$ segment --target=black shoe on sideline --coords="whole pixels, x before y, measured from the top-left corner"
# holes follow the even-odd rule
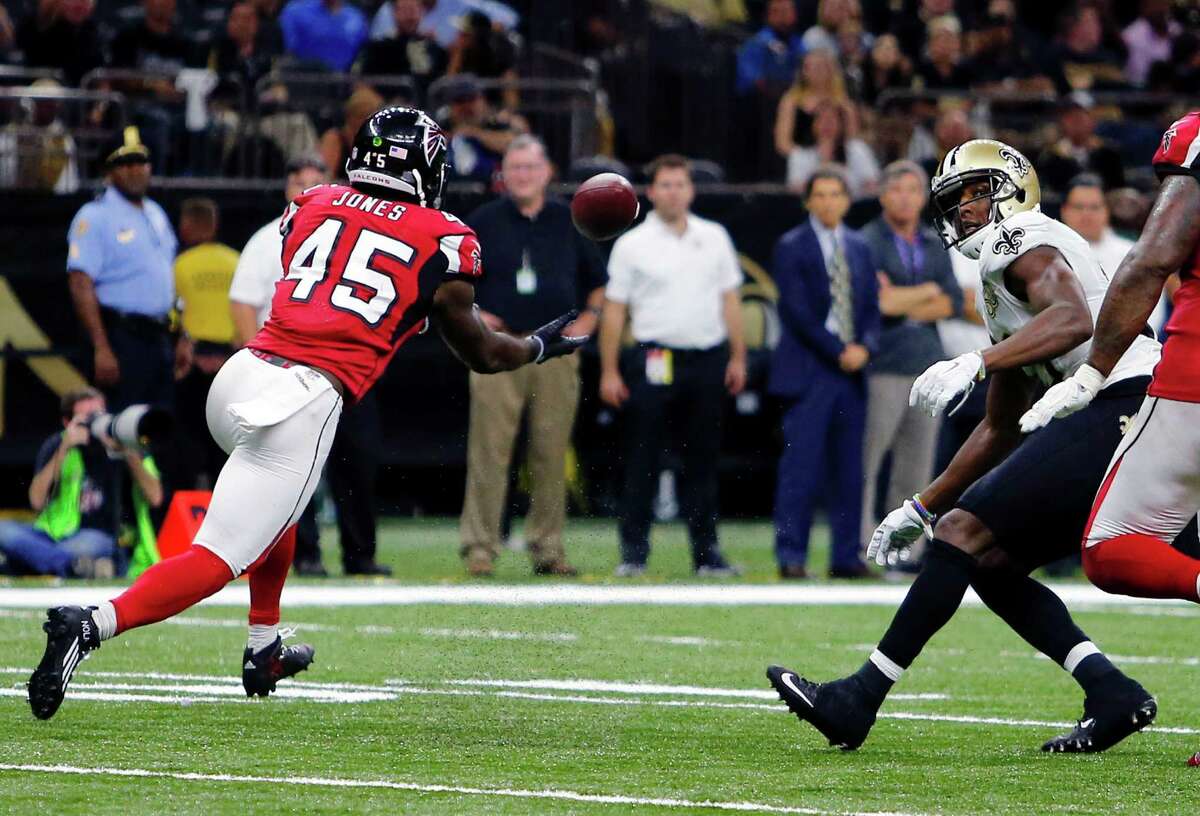
[[[853,677],[822,684],[813,683],[782,666],[770,666],[767,671],[768,679],[790,711],[803,721],[810,723],[828,740],[830,745],[846,750],[856,750],[866,739],[876,719],[876,709],[869,704]]]
[[[47,644],[42,659],[27,684],[29,702],[34,716],[44,720],[53,717],[63,701],[71,677],[79,662],[100,646],[99,634],[90,609],[76,606],[63,606],[47,610],[47,619],[42,626],[47,635]]]
[[[1127,692],[1111,697],[1095,698],[1089,697],[1085,699],[1083,716],[1069,733],[1051,739],[1042,746],[1042,751],[1060,753],[1095,753],[1104,751],[1152,723],[1157,715],[1157,701],[1136,682],[1130,681],[1132,686]]]
[[[275,690],[277,681],[291,677],[309,667],[313,661],[315,650],[310,644],[299,644],[283,647],[282,637],[278,635],[273,643],[257,652],[253,652],[248,646],[244,651],[242,678],[244,688],[248,697],[255,696],[266,697]]]
[[[293,568],[297,576],[302,577],[308,577],[325,578],[329,577],[329,572],[320,560],[298,560],[293,563]]]
[[[345,565],[345,575],[384,577],[390,577],[393,573],[392,567],[380,564],[372,560],[353,564]]]

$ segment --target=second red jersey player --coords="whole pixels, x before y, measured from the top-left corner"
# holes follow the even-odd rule
[[[277,284],[269,319],[248,347],[322,369],[335,376],[356,400],[374,384],[399,346],[423,328],[436,291],[446,280],[461,279],[473,283],[482,273],[478,241],[473,231],[458,218],[439,210],[365,194],[349,186],[325,185],[307,190],[290,205],[280,225],[285,237],[282,258],[285,275]]]

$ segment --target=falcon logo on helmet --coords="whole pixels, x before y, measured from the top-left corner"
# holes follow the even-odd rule
[[[1020,212],[1034,211],[1040,209],[1040,187],[1036,172],[1029,161],[1013,147],[995,140],[979,139],[968,141],[950,150],[940,164],[931,184],[936,224],[946,248],[956,247],[968,258],[977,259],[998,225]],[[983,224],[963,223],[962,207],[987,199],[989,214]]]
[[[370,193],[393,199],[406,200],[426,207],[439,208],[449,166],[447,158],[448,144],[442,128],[427,113],[415,108],[394,106],[381,109],[368,118],[357,133],[345,168],[352,187],[366,187]]]

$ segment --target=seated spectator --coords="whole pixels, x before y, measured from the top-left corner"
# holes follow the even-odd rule
[[[934,123],[933,132],[934,145],[932,155],[915,156],[910,154],[910,158],[918,161],[930,176],[934,175],[940,162],[951,149],[976,137],[967,109],[960,105],[952,106],[941,112]]]
[[[21,99],[22,116],[0,129],[0,188],[25,188],[64,194],[76,192],[80,185],[77,148],[74,138],[60,119],[61,103],[53,98],[35,98]],[[52,93],[62,87],[56,80],[45,78],[33,82],[28,90],[34,94]]]
[[[460,33],[459,20],[471,11],[478,11],[486,15],[497,30],[507,31],[516,29],[520,20],[520,15],[508,5],[497,0],[421,0],[425,11],[419,31],[434,38],[443,49],[450,49],[456,42]],[[389,4],[385,2],[377,11],[371,23],[369,36],[371,40],[387,39],[395,34],[395,18]]]
[[[962,49],[961,26],[957,18],[952,15],[946,15],[930,20],[926,56],[918,69],[919,79],[923,88],[931,90],[966,89],[971,83],[971,75],[963,60]]]
[[[16,28],[8,11],[4,6],[0,6],[0,64],[9,63],[13,58],[12,52],[16,44]]]
[[[972,78],[972,86],[984,89],[999,87],[1031,92],[1052,92],[1055,86],[1043,67],[1034,48],[1036,39],[1017,29],[1015,8],[1012,0],[989,0],[987,12],[976,30],[970,32],[967,47],[969,73]]]
[[[806,51],[827,50],[839,54],[838,31],[845,22],[852,20],[861,20],[862,10],[858,0],[820,0],[817,9],[817,23],[805,31],[802,42]]]
[[[446,71],[448,57],[446,51],[430,36],[419,31],[424,11],[419,0],[394,0],[390,3],[395,23],[395,33],[390,37],[370,42],[366,46],[359,70],[365,75],[390,74],[399,74],[413,77],[417,84],[420,98],[424,99],[430,83]]]
[[[494,112],[479,88],[477,80],[470,74],[456,76],[448,85],[446,91],[450,111],[444,122],[450,136],[450,160],[453,174],[461,178],[490,183],[499,167],[501,158],[514,138],[530,129],[522,116],[506,111]]]
[[[85,74],[103,66],[104,60],[100,35],[93,17],[95,7],[94,0],[43,0],[38,6],[37,12],[24,20],[16,32],[16,45],[24,53],[24,62],[27,66],[59,69],[68,83],[76,87]]]
[[[148,508],[161,505],[164,493],[155,466],[136,451],[123,448],[111,439],[93,437],[86,424],[88,418],[105,410],[105,398],[92,387],[66,393],[61,402],[61,419],[64,430],[49,437],[42,445],[35,461],[35,474],[29,489],[30,506],[39,514],[32,525],[0,520],[0,553],[6,561],[6,571],[13,574],[45,574],[63,577],[113,577],[118,559],[118,524],[124,469],[132,477],[134,514],[145,518],[148,526]],[[149,544],[153,544],[153,532],[150,526]]]
[[[864,65],[863,74],[860,90],[860,98],[864,103],[873,104],[881,92],[891,89],[907,89],[911,87],[913,73],[912,64],[900,49],[899,41],[894,34],[884,34],[877,37]]]
[[[948,15],[952,15],[956,12],[954,0],[920,0],[915,14],[908,3],[901,4],[899,8],[891,12],[888,28],[897,38],[903,53],[915,56],[925,53],[929,23],[935,19]]]
[[[177,383],[177,415],[187,449],[185,457],[191,486],[197,489],[211,489],[226,457],[208,432],[205,408],[208,391],[219,369],[231,354],[234,330],[230,306],[229,292],[239,257],[237,250],[216,241],[219,213],[215,202],[207,198],[190,198],[182,202],[179,229],[180,243],[187,248],[176,257],[174,269],[176,295],[181,305],[181,324],[194,343],[193,364]]]
[[[650,0],[650,5],[660,7],[665,10],[686,16],[699,26],[715,29],[730,25],[744,24],[747,20],[748,16],[744,0]]]
[[[297,59],[322,64],[332,71],[347,72],[353,64],[367,38],[367,20],[358,7],[341,0],[290,0],[280,15],[280,23],[286,52]]]
[[[1174,40],[1169,58],[1152,64],[1147,80],[1147,89],[1152,92],[1190,94],[1200,85],[1200,35],[1190,30],[1185,30]]]
[[[284,53],[284,43],[282,31],[279,19],[283,0],[250,0],[255,9],[259,24],[259,35],[263,51],[276,55]]]
[[[212,99],[226,101],[239,108],[254,98],[257,83],[270,72],[276,53],[271,51],[267,43],[260,38],[260,20],[251,0],[241,0],[230,8],[224,35],[215,44],[209,57],[209,68],[218,75],[218,84],[213,93]]]
[[[843,74],[832,51],[823,49],[806,53],[793,86],[781,98],[777,108],[774,129],[775,147],[780,156],[787,158],[796,145],[810,145],[813,113],[819,103],[828,99],[843,104],[849,103]]]
[[[464,18],[462,30],[458,39],[450,51],[447,73],[452,75],[469,74],[482,79],[495,79],[515,82],[517,77],[515,52],[505,35],[494,30],[487,16],[479,12],[471,12]],[[517,110],[519,102],[519,90],[513,85],[499,90],[489,91],[487,95],[490,103],[511,111]]]
[[[812,127],[813,143],[811,147],[794,147],[788,157],[787,184],[792,190],[801,191],[807,186],[814,173],[822,167],[831,163],[844,165],[850,198],[855,199],[874,194],[880,174],[879,166],[869,146],[860,139],[848,136],[848,115],[845,106],[832,101],[824,101],[815,109]]]
[[[321,136],[319,148],[321,157],[335,179],[345,179],[345,166],[354,137],[361,126],[370,116],[384,105],[384,98],[368,86],[360,86],[352,94],[345,104],[344,108],[343,123],[340,127],[330,128]]]
[[[1126,79],[1132,84],[1140,87],[1146,85],[1152,65],[1157,62],[1171,59],[1173,42],[1183,31],[1183,27],[1171,17],[1171,5],[1169,0],[1142,0],[1139,17],[1123,30],[1122,35],[1128,54],[1124,69]]]
[[[111,51],[113,68],[133,69],[144,72],[173,75],[192,62],[194,55],[192,45],[175,24],[176,0],[143,0],[144,16],[142,20],[122,30],[113,41]],[[174,98],[176,94],[173,81],[163,79],[149,83],[149,88],[162,98]]]
[[[801,37],[796,32],[797,20],[795,0],[769,0],[766,9],[764,27],[739,49],[737,59],[737,82],[736,89],[739,94],[757,93],[769,96],[784,91],[796,75],[804,50]]]
[[[1099,9],[1091,3],[1081,0],[1064,15],[1059,42],[1048,65],[1060,93],[1064,94],[1076,91],[1127,87],[1124,73],[1122,56],[1105,47],[1103,21]]]
[[[1124,168],[1119,152],[1096,134],[1094,117],[1091,111],[1091,101],[1084,95],[1074,95],[1065,99],[1060,106],[1058,117],[1059,138],[1043,151],[1036,164],[1043,187],[1061,191],[1074,176],[1086,171],[1098,174],[1106,188],[1124,187]]]
[[[861,90],[864,80],[864,71],[873,41],[864,32],[861,22],[857,19],[849,19],[840,26],[837,33],[839,61],[851,95],[855,99],[861,99]]]

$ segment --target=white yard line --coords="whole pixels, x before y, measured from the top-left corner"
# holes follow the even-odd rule
[[[279,777],[159,771],[143,769],[2,763],[0,771],[70,775],[173,779],[178,781],[291,785],[313,787],[381,789],[426,793],[441,793],[458,795],[552,800],[584,803],[697,810],[702,809],[775,814],[807,814],[811,816],[831,816],[841,812],[809,808],[743,801],[724,801],[654,798],[607,794],[590,794],[567,790],[548,789],[532,790],[418,783],[382,780],[317,777]],[[917,815],[889,812],[860,813],[860,816],[913,816]]]
[[[720,640],[697,636],[664,636],[649,635],[636,637],[635,640],[641,642],[656,643],[670,645],[693,646],[701,647],[742,645],[738,641]]]
[[[714,687],[579,679],[563,680],[547,679],[525,680],[456,679],[444,681],[449,685],[466,686],[487,686],[501,688],[515,688],[593,692],[607,692],[646,695],[672,695],[714,697],[740,697],[775,701],[779,697],[774,691],[763,689],[739,689]],[[892,694],[888,699],[901,700],[948,700],[949,696],[942,694]]]
[[[643,586],[570,584],[488,585],[352,585],[286,586],[282,599],[285,607],[310,606],[335,607],[381,605],[491,605],[514,606],[571,605],[736,606],[764,605],[789,606],[867,605],[897,606],[907,592],[908,586],[891,584],[794,586],[781,584],[699,585],[673,584]],[[33,608],[70,603],[84,605],[100,603],[114,595],[114,588],[73,585],[56,587],[0,587],[0,608]],[[1176,609],[1194,609],[1194,605],[1179,601],[1136,599],[1108,594],[1086,584],[1054,584],[1050,587],[1070,606],[1089,604],[1099,607],[1124,607]],[[245,607],[248,603],[248,587],[237,581],[201,603],[206,605]],[[981,603],[971,591],[963,602],[972,606]]]
[[[527,640],[549,642],[578,642],[579,636],[573,633],[542,633],[498,630],[492,629],[442,628],[425,628],[418,631],[420,635],[435,637],[465,639]]]

